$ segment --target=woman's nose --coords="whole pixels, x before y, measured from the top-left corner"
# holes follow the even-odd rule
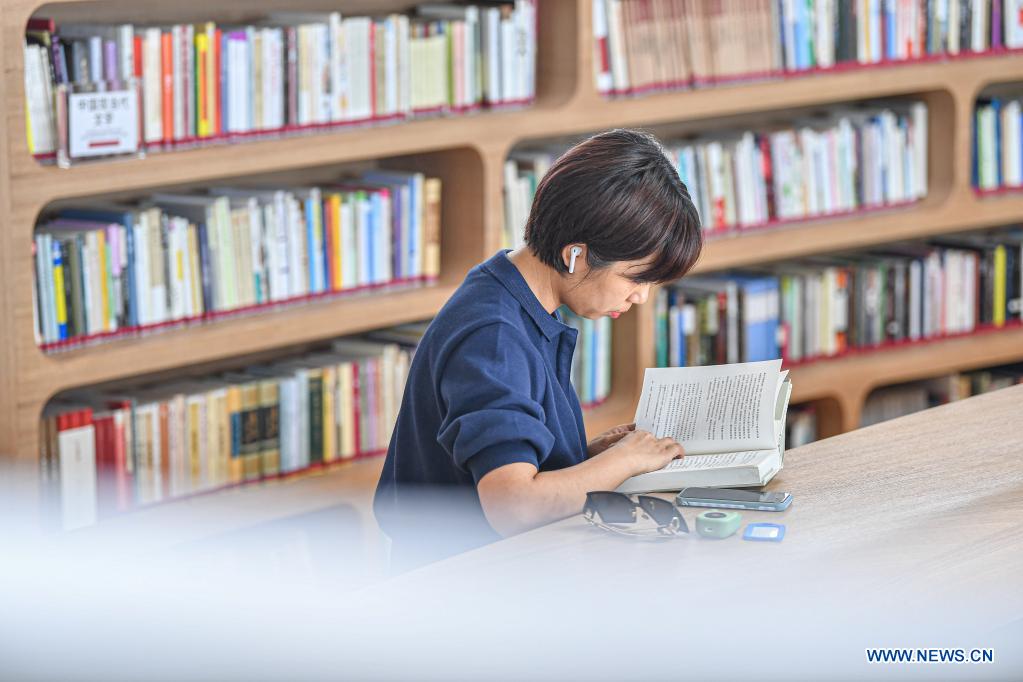
[[[637,288],[630,296],[628,300],[632,303],[640,305],[645,303],[648,297],[651,285],[649,284],[644,284]]]

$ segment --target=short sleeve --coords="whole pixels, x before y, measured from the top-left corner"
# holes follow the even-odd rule
[[[545,413],[539,401],[545,376],[542,360],[522,334],[509,325],[496,322],[473,331],[449,354],[438,383],[443,403],[443,416],[437,438],[459,468],[470,473],[476,483],[492,470],[510,463],[527,462],[539,468],[554,447],[554,436],[545,424]]]

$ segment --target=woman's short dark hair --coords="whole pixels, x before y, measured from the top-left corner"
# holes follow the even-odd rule
[[[568,272],[561,254],[566,245],[576,243],[587,244],[587,263],[591,268],[600,269],[614,262],[655,258],[640,272],[630,275],[635,281],[657,283],[678,279],[693,267],[702,250],[702,234],[699,216],[687,189],[660,143],[651,135],[633,130],[617,129],[595,135],[573,147],[555,161],[538,185],[525,230],[525,242],[540,260],[560,273]]]

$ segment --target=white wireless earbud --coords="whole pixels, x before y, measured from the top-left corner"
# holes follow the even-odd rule
[[[574,268],[576,259],[581,253],[581,248],[577,246],[573,246],[570,251],[570,262],[568,270],[570,274],[574,274]]]

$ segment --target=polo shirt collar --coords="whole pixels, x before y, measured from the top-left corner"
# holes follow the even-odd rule
[[[509,249],[505,249],[500,251],[484,263],[484,268],[502,284],[516,299],[527,312],[544,335],[548,340],[571,328],[560,321],[560,314],[557,318],[547,312],[528,285],[518,269],[507,256]]]

